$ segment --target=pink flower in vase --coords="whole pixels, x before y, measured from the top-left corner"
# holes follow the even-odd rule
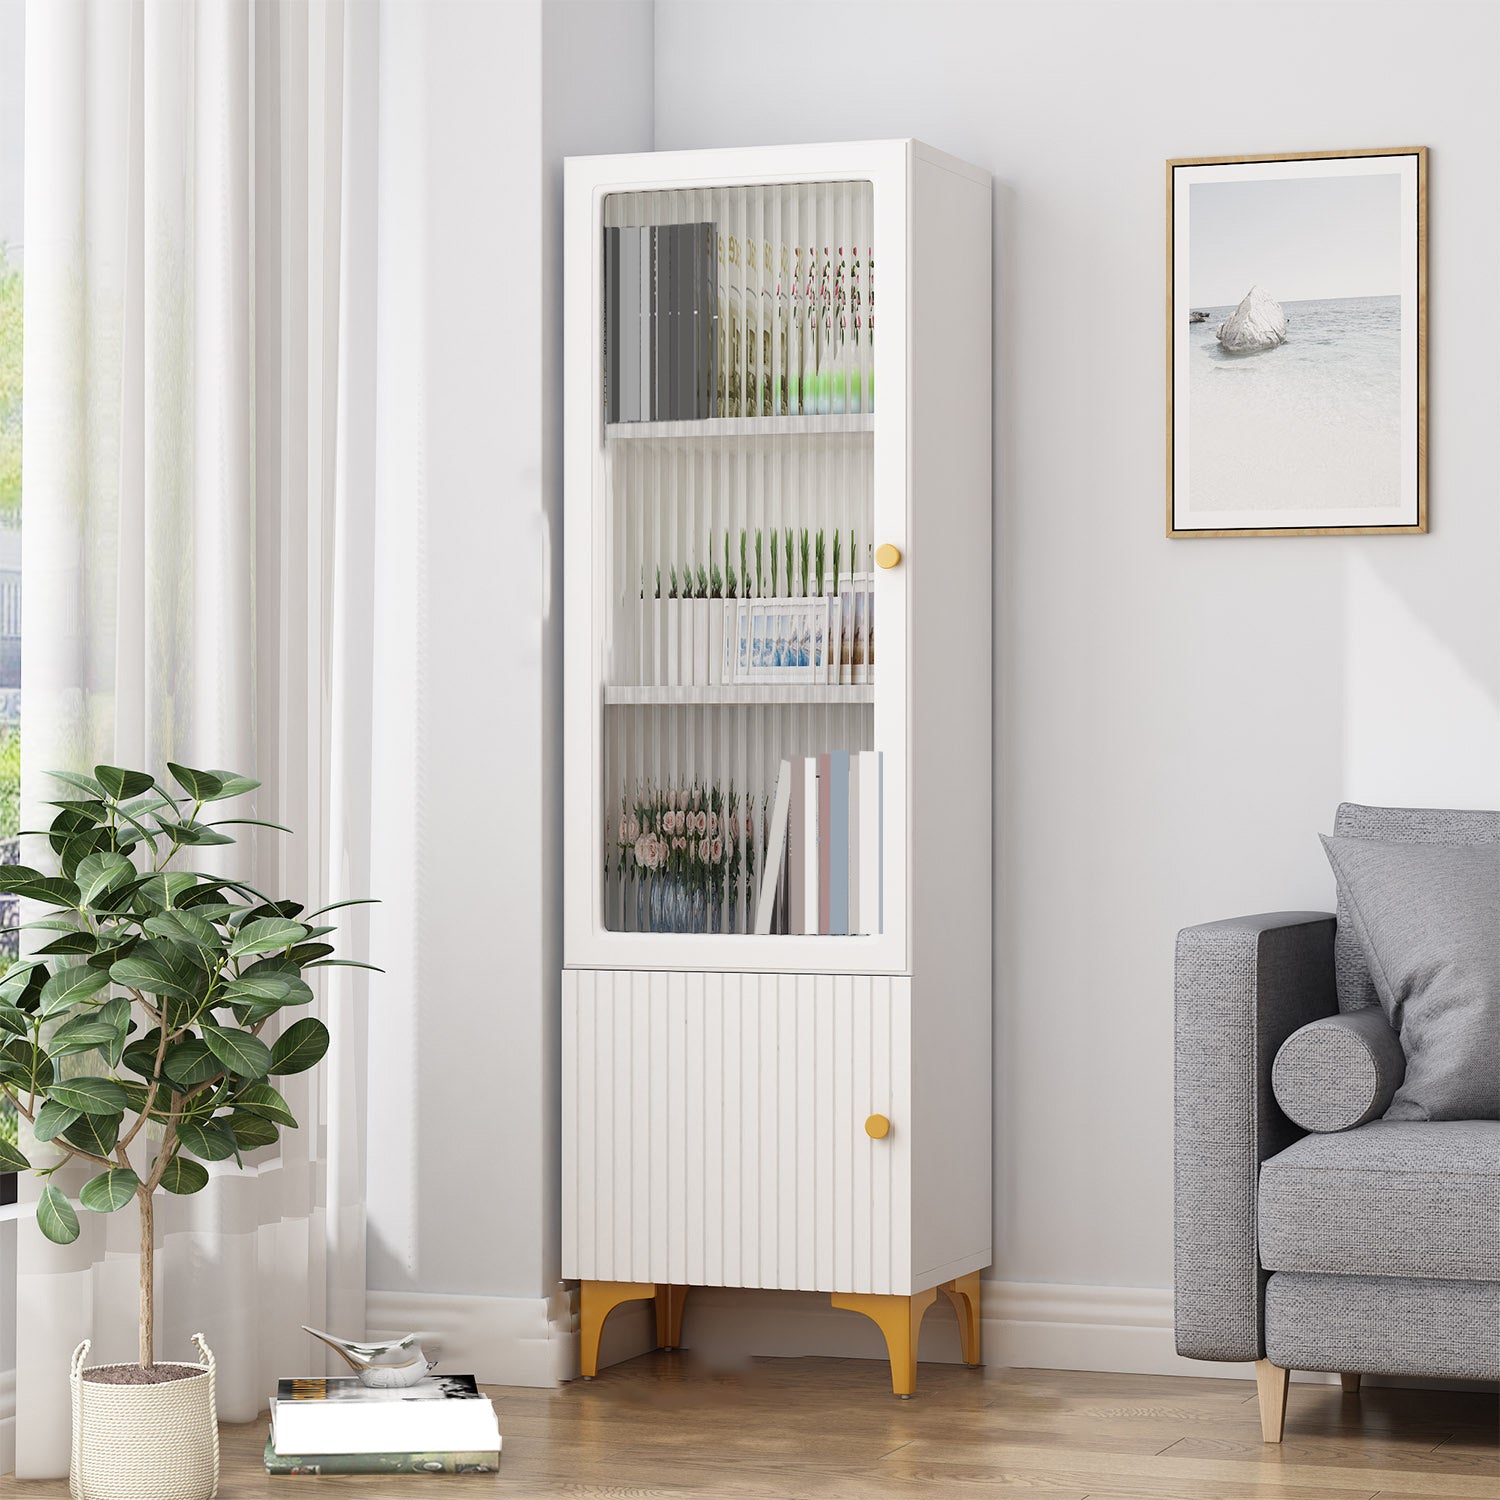
[[[635,815],[631,815],[628,820],[628,841],[634,843],[640,836],[641,830],[639,820]]]
[[[710,860],[716,864],[722,862],[724,849],[724,840],[719,837],[713,837],[710,842]]]

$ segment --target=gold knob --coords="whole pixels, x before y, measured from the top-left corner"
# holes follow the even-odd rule
[[[886,1116],[877,1113],[869,1116],[864,1124],[867,1135],[874,1139],[883,1139],[889,1134],[891,1127],[891,1122]]]
[[[879,545],[874,554],[876,564],[884,569],[892,569],[900,563],[902,555],[899,549],[893,544],[887,543]]]

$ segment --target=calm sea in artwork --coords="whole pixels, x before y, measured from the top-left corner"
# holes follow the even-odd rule
[[[1190,477],[1195,510],[1396,506],[1400,503],[1401,298],[1395,296],[1282,302],[1288,322],[1287,341],[1276,349],[1244,355],[1225,355],[1214,335],[1235,307],[1201,307],[1210,317],[1190,327]]]

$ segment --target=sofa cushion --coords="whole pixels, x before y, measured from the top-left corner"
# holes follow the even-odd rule
[[[1406,1061],[1405,1075],[1385,1117],[1410,1120],[1500,1119],[1500,844],[1444,845],[1378,842],[1337,837],[1322,839],[1362,946],[1383,1012],[1399,1036]]]
[[[1261,1164],[1258,1192],[1258,1235],[1261,1264],[1268,1270],[1358,1275],[1500,1281],[1500,1121],[1417,1122],[1378,1120],[1343,1133],[1308,1135]]]
[[[1323,1132],[1348,1130],[1384,1115],[1405,1075],[1405,1060],[1399,1040],[1378,1006],[1322,1017],[1296,1030],[1280,1047],[1273,1066],[1272,1085],[1276,1101],[1288,1118],[1305,1130]]]
[[[1463,844],[1500,841],[1500,811],[1411,808],[1392,808],[1345,803],[1337,808],[1334,830],[1335,836],[1399,843]],[[1338,901],[1335,943],[1335,975],[1340,1009],[1347,1011],[1379,1003],[1352,917],[1340,890]]]

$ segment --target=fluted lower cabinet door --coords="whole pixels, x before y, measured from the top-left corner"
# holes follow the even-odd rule
[[[904,977],[570,970],[563,974],[563,1268],[565,1276],[592,1280],[907,1294],[911,1291],[910,1154],[910,981]],[[873,1113],[893,1122],[885,1139],[871,1139],[864,1125]]]

